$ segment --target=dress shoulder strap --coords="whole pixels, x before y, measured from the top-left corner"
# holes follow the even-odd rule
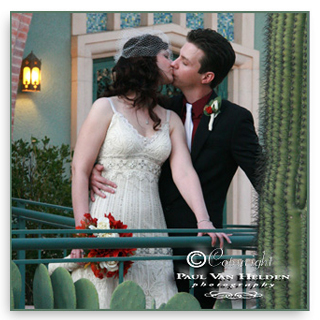
[[[107,99],[110,103],[112,109],[114,113],[117,113],[117,111],[115,107],[111,98],[109,97],[107,97]]]
[[[171,111],[167,109],[166,112],[166,121],[169,122],[170,118]]]

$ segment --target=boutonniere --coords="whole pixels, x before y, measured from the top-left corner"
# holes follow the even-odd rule
[[[206,116],[210,116],[210,122],[209,120],[208,130],[211,131],[212,131],[213,125],[214,120],[216,116],[220,113],[221,105],[221,97],[219,96],[209,102],[204,108],[204,113]]]

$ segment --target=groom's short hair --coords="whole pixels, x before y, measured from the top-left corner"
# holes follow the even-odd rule
[[[204,52],[204,57],[200,61],[201,66],[198,72],[201,74],[210,71],[215,74],[214,80],[211,82],[210,87],[215,88],[225,78],[231,69],[235,62],[235,53],[229,41],[217,32],[211,29],[196,29],[189,32],[187,36],[187,41],[193,44]]]

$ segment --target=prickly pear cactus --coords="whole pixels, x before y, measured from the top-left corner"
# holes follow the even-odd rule
[[[185,292],[181,292],[176,294],[165,304],[164,310],[170,311],[168,310],[183,311],[191,311],[200,310],[201,308],[200,304],[197,299],[190,294]]]
[[[308,89],[308,17],[306,13],[273,13],[268,15],[267,42],[267,58],[265,84],[265,96],[261,111],[260,121],[261,125],[261,140],[265,150],[266,160],[259,203],[258,240],[258,252],[261,258],[265,254],[266,259],[272,257],[272,266],[258,268],[261,274],[278,275],[290,275],[290,280],[274,282],[274,288],[263,291],[262,307],[270,309],[305,309],[307,305],[307,254],[308,250],[307,233],[307,206],[308,200],[307,181],[308,111],[307,93]]]
[[[78,280],[77,280],[74,284],[76,292],[76,307],[77,309],[98,310],[99,308],[99,300],[97,291],[95,287],[91,281],[87,279],[83,278]]]
[[[14,296],[12,288],[10,288],[10,310],[13,310],[14,308]]]
[[[232,308],[232,302],[231,300],[226,298],[227,299],[220,299],[216,300],[216,301],[214,305],[214,309],[217,310],[231,310]]]
[[[68,271],[61,267],[59,267],[52,273],[51,278],[52,286],[54,294],[54,309],[76,309],[76,293],[74,284],[70,275]]]
[[[37,268],[35,272],[33,283],[33,300],[35,308],[36,309],[53,309],[54,307],[54,297],[52,285],[51,281],[50,276],[46,267],[42,264],[40,264]]]
[[[116,288],[112,295],[110,305],[110,309],[115,310],[142,310],[146,309],[146,300],[145,295],[142,289],[139,285],[132,281],[125,281]],[[179,311],[196,310],[200,310],[201,307],[197,299],[192,296],[191,294],[182,292],[184,293],[178,293],[174,296],[166,303],[161,304],[157,310],[171,311],[175,310]],[[151,309],[156,309],[156,304],[154,299],[152,302]]]
[[[142,289],[139,285],[132,281],[125,281],[118,286],[113,293],[110,304],[110,309],[115,310],[142,310],[146,308],[146,300],[145,295]]]
[[[11,308],[17,308],[19,304],[20,300],[21,293],[22,287],[22,280],[20,271],[16,264],[12,261],[11,260],[10,273],[10,278],[11,286],[10,290],[11,300]]]

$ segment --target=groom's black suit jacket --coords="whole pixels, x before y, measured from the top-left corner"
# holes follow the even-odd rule
[[[200,122],[195,135],[192,147],[191,154],[193,165],[198,175],[200,180],[205,201],[211,220],[216,228],[222,228],[222,221],[223,209],[228,189],[232,179],[238,167],[242,168],[255,188],[257,189],[258,183],[256,173],[257,162],[261,152],[261,148],[259,144],[257,135],[255,131],[252,114],[246,109],[230,102],[226,100],[222,100],[222,105],[220,114],[215,118],[212,131],[207,130],[210,117],[203,115]],[[184,200],[173,182],[168,160],[163,166],[162,172],[159,185],[160,191],[160,195],[168,228],[197,228],[195,216]],[[183,95],[173,97],[170,101],[168,108],[174,111],[181,117],[183,109]],[[217,96],[214,91],[209,101]],[[181,234],[174,234],[178,236]]]

